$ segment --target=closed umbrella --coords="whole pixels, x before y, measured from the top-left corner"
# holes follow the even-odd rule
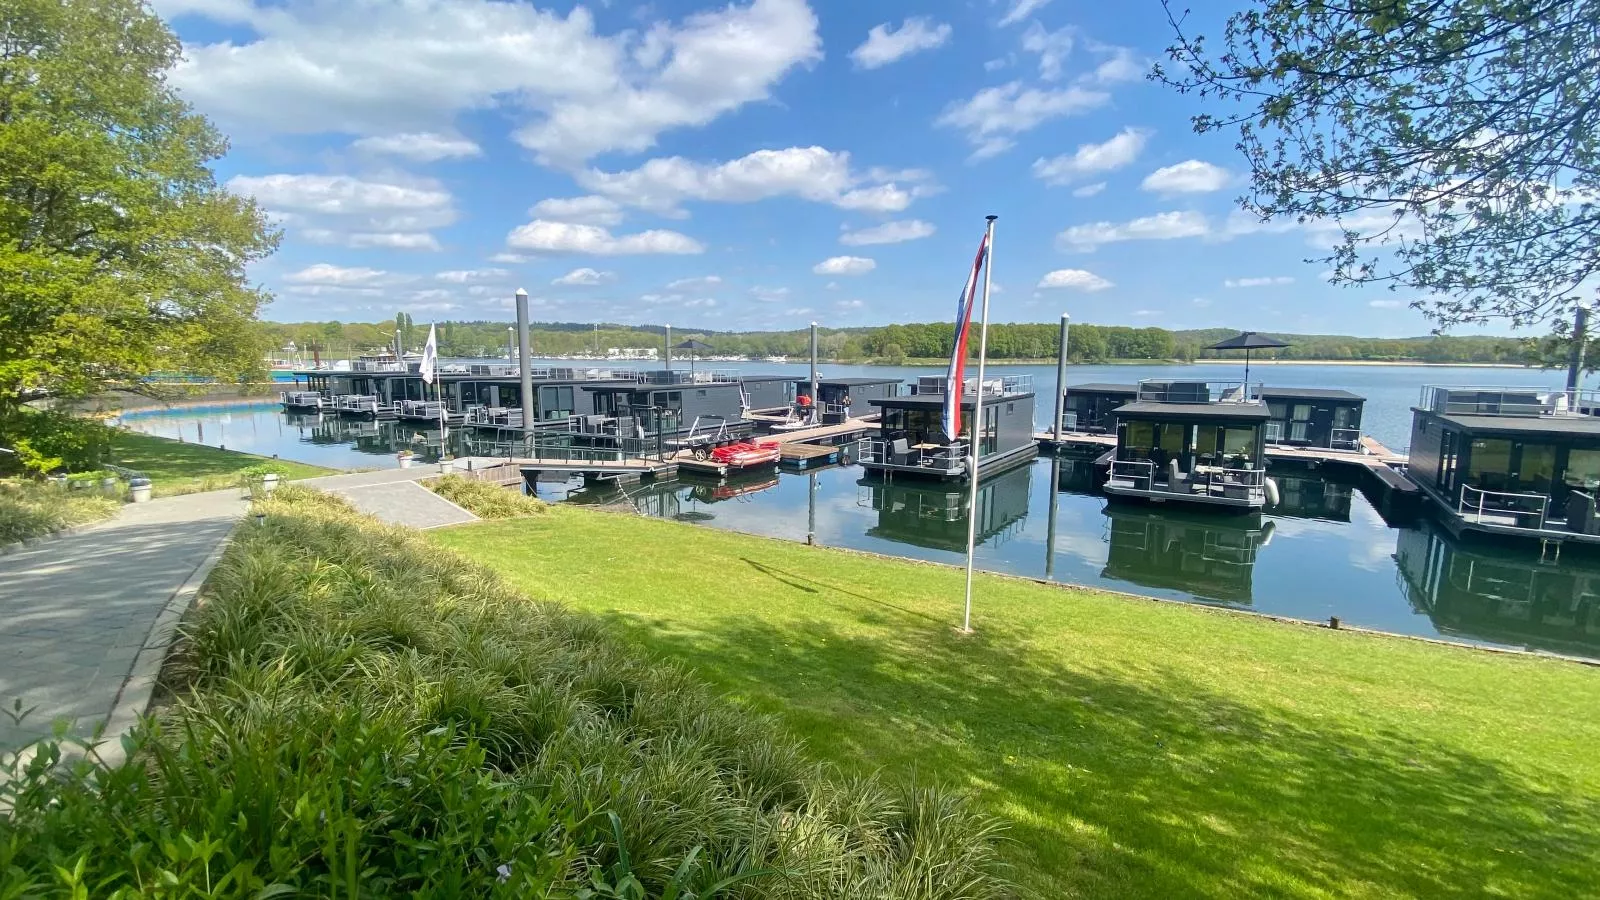
[[[695,355],[697,351],[711,350],[710,345],[695,339],[690,339],[682,342],[680,344],[674,345],[673,349],[690,351],[691,361],[691,380],[693,379]]]
[[[1245,350],[1245,388],[1244,395],[1248,397],[1249,368],[1251,351],[1258,349],[1275,349],[1289,347],[1289,343],[1252,331],[1244,331],[1237,335],[1204,348],[1210,350]]]

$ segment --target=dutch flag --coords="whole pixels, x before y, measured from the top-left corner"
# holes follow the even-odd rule
[[[946,392],[943,414],[943,427],[948,440],[955,441],[959,439],[962,425],[961,416],[961,403],[964,392],[964,378],[970,320],[975,301],[979,278],[985,264],[988,250],[988,237],[987,232],[981,242],[973,266],[960,298],[955,323],[955,340],[947,374]]]

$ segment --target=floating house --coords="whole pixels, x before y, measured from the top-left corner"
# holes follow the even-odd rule
[[[790,375],[744,375],[740,379],[744,394],[744,404],[747,412],[786,414],[792,411],[798,396],[798,385],[803,379]]]
[[[864,469],[887,476],[959,480],[969,477],[969,455],[980,388],[976,378],[967,379],[961,399],[963,434],[953,441],[944,432],[942,417],[947,385],[943,377],[920,378],[914,395],[878,398],[869,402],[881,413],[878,436],[870,440],[860,462]],[[977,430],[979,475],[994,474],[1032,460],[1038,453],[1033,434],[1034,394],[1030,375],[986,378],[982,386],[982,424]]]
[[[1548,542],[1600,543],[1600,516],[1596,512],[1596,496],[1600,489],[1600,418],[1592,414],[1600,399],[1594,392],[1541,391],[1524,388],[1488,388],[1427,386],[1414,409],[1408,474],[1424,493],[1443,524],[1453,535],[1472,534],[1526,537]]]
[[[1268,444],[1361,452],[1360,430],[1365,398],[1349,391],[1261,386],[1258,393],[1270,412],[1264,435]],[[1067,387],[1063,410],[1063,430],[1093,434],[1110,433],[1115,429],[1114,413],[1120,407],[1137,399],[1139,385],[1111,383],[1087,383]]]
[[[1108,476],[1102,490],[1114,499],[1186,504],[1240,512],[1259,512],[1277,489],[1266,477],[1265,434],[1270,413],[1257,385],[1235,382],[1145,381],[1139,384],[1133,401],[1116,408],[1117,445],[1110,454]]]
[[[858,481],[857,505],[877,512],[877,524],[868,530],[868,535],[900,543],[955,553],[965,553],[967,543],[967,518],[969,491],[964,487],[917,481],[865,478]],[[992,478],[983,478],[978,488],[978,514],[975,537],[978,544],[1003,543],[1020,531],[1028,513],[1032,481],[1032,467],[1023,466],[1013,468]]]
[[[572,422],[572,430],[581,434],[637,438],[674,437],[717,427],[735,427],[745,431],[751,430],[744,420],[743,386],[736,376],[719,373],[662,370],[640,373],[637,381],[593,383],[580,386],[592,403],[593,413]]]
[[[864,416],[873,412],[873,401],[898,396],[902,379],[858,377],[818,379],[814,406],[819,413],[819,424],[830,425],[843,423],[854,417]],[[811,387],[809,380],[800,380],[797,385],[798,396],[809,396]]]

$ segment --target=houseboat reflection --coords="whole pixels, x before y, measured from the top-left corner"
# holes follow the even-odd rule
[[[1109,549],[1102,577],[1151,588],[1182,592],[1199,598],[1246,606],[1252,602],[1253,572],[1258,552],[1269,544],[1275,526],[1271,520],[1227,519],[1184,510],[1155,510],[1109,503],[1105,510]]]
[[[858,481],[858,505],[877,512],[876,525],[868,529],[868,535],[900,543],[964,554],[968,535],[969,487],[914,480],[883,479],[869,476]],[[1028,514],[1034,467],[1026,466],[983,479],[978,486],[975,541],[980,545],[1001,544],[1020,532]]]

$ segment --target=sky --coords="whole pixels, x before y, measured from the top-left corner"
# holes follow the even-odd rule
[[[263,313],[271,320],[379,321],[405,310],[417,321],[510,318],[515,289],[527,289],[536,321],[600,321],[733,331],[949,320],[989,215],[996,215],[991,321],[1152,325],[1409,337],[1430,330],[1405,293],[1329,286],[1321,263],[1336,226],[1262,225],[1237,209],[1245,168],[1228,135],[1194,135],[1189,123],[1200,102],[1144,78],[1173,36],[1159,0],[1095,3],[1078,0],[768,0],[557,3],[480,0],[152,0],[186,47],[172,83],[233,140],[216,173],[231,190],[255,197],[285,232],[281,250],[250,273],[277,298]],[[1194,24],[1214,35],[1231,4],[1196,0]]]

